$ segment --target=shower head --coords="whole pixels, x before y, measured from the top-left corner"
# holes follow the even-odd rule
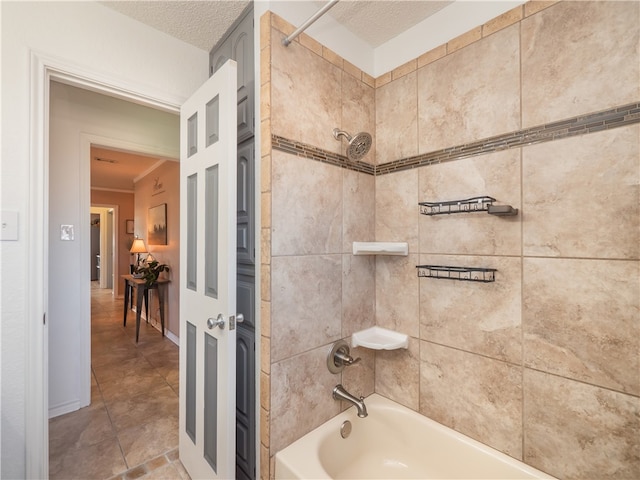
[[[346,132],[342,131],[337,128],[333,130],[334,139],[338,140],[340,136],[345,136],[348,142],[347,152],[347,156],[349,160],[355,161],[359,160],[367,154],[372,144],[372,138],[369,133],[363,132],[358,133],[353,137]]]

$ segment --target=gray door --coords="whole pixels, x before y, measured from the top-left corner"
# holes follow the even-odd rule
[[[237,312],[244,314],[245,321],[237,327],[236,362],[236,479],[255,479],[257,453],[256,448],[256,400],[255,311],[256,305],[255,284],[255,143],[254,139],[255,125],[254,113],[255,95],[253,37],[253,9],[246,10],[210,54],[210,71],[212,75],[229,57],[237,62],[237,133],[238,137],[237,162]]]

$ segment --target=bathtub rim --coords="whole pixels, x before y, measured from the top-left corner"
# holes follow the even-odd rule
[[[352,406],[323,423],[275,454],[274,463],[274,480],[314,478],[330,479],[329,474],[324,468],[318,454],[318,450],[325,436],[336,431],[346,419],[353,423],[367,420],[358,418],[356,408]],[[423,421],[431,428],[479,450],[496,459],[512,466],[536,479],[554,479],[557,478],[494,448],[453,429],[377,393],[373,393],[364,400],[372,413],[377,408],[396,409],[411,415],[415,415],[418,420]],[[315,447],[316,456],[312,457],[307,453]],[[304,462],[300,462],[299,458],[305,458]],[[304,463],[301,469],[300,463]]]

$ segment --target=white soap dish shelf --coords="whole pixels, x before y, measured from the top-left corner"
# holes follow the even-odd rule
[[[397,332],[380,327],[375,326],[365,330],[359,331],[352,334],[352,346],[356,347],[360,346],[377,350],[393,350],[403,348],[408,349],[408,335]]]
[[[353,255],[395,255],[408,256],[408,242],[353,242]]]

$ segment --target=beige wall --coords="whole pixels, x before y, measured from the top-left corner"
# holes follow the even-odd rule
[[[119,254],[118,263],[118,269],[120,274],[125,274],[129,273],[129,266],[132,258],[129,251],[133,237],[133,235],[126,233],[126,220],[134,218],[134,193],[112,192],[92,189],[91,194],[91,205],[117,205],[119,217],[118,220],[118,250]],[[117,278],[113,280],[116,284],[115,295],[119,297],[124,294],[124,284]]]
[[[638,19],[640,5],[635,2],[530,2],[373,81],[305,35],[285,49],[279,42],[293,28],[269,13],[262,18],[262,340],[262,476],[273,475],[273,454],[340,411],[330,391],[341,380],[353,394],[379,393],[525,462],[561,478],[634,478],[640,476],[637,436],[640,426],[640,212],[639,208],[640,128],[637,124],[541,144],[508,149],[375,177],[269,148],[271,133],[337,154],[345,146],[332,138],[332,128],[373,132],[377,149],[364,160],[377,166],[399,159],[640,101]],[[375,299],[375,324],[410,334],[409,350],[358,353],[364,362],[340,376],[329,374],[324,359],[332,342],[372,323],[371,301]],[[488,194],[521,210],[517,217],[499,218],[483,214],[434,217],[419,216],[417,202],[463,198]],[[416,278],[416,265],[425,263],[497,267],[497,282],[486,284]],[[349,254],[351,241],[369,239],[409,242],[409,257],[354,257]]]
[[[179,218],[179,162],[167,161],[135,183],[135,235],[144,239],[146,247],[156,260],[169,266],[170,271],[162,274],[171,280],[167,287],[167,294],[165,298],[165,326],[175,337],[179,337],[179,243],[180,239]],[[150,245],[148,241],[147,227],[148,209],[164,203],[167,203],[167,245]],[[159,309],[156,294],[152,290],[150,300],[150,309],[152,321],[160,324]]]

